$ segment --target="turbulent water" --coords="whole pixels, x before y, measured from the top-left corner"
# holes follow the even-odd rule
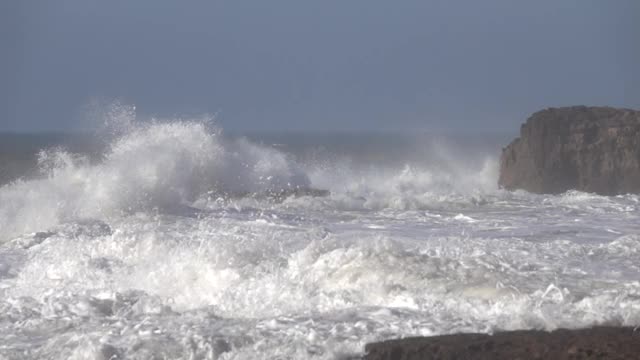
[[[469,138],[395,137],[388,135],[286,135],[242,138],[227,136],[205,121],[159,121],[131,124],[114,133],[100,154],[91,158],[59,148],[45,149],[38,154],[39,176],[25,176],[0,187],[0,359],[346,359],[362,355],[366,342],[407,336],[536,328],[580,327],[598,324],[640,325],[640,199],[638,195],[607,197],[573,191],[555,196],[503,191],[496,187],[499,146]],[[329,190],[328,194],[309,189]]]

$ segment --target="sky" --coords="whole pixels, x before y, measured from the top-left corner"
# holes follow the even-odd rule
[[[189,117],[210,113],[225,130],[243,131],[516,131],[531,113],[550,106],[593,105],[640,108],[640,0],[536,0],[431,0],[326,0],[320,1],[286,0],[173,1],[161,0],[65,0],[53,1],[7,0],[0,2],[0,131],[82,131],[97,125],[86,113],[91,104],[119,101],[136,106],[139,117]]]

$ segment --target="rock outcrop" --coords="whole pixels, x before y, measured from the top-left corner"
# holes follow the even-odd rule
[[[521,128],[520,136],[502,151],[499,185],[507,189],[522,189],[536,193],[560,193],[572,189],[606,195],[629,193],[640,193],[640,111],[602,107],[575,106],[577,107],[551,108],[533,114]]]
[[[596,328],[573,330],[558,330],[551,332],[528,330],[505,332],[492,335],[480,334],[460,334],[392,340],[366,345],[364,360],[425,360],[434,359],[515,360],[540,360],[555,359],[559,360],[616,359],[640,359],[640,332],[630,327],[596,327]]]

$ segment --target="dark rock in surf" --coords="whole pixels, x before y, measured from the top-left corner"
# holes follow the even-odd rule
[[[249,197],[259,199],[268,199],[277,202],[282,202],[288,198],[293,197],[295,198],[307,196],[312,197],[326,197],[331,194],[328,190],[312,188],[296,187],[297,188],[283,189],[274,189],[261,192],[237,192],[225,194],[227,197],[234,198],[240,198]]]
[[[380,342],[366,345],[364,360],[415,360],[446,359],[504,360],[521,359],[519,360],[548,359],[568,360],[573,359],[638,359],[640,352],[640,332],[630,327],[596,327],[587,329],[570,330],[562,329],[551,332],[528,330],[504,332],[492,335],[482,334],[463,334],[410,338]]]
[[[521,127],[520,136],[503,149],[501,160],[499,185],[507,189],[522,189],[536,193],[560,193],[572,189],[606,195],[640,192],[640,111],[602,107],[574,106],[576,107],[550,108],[533,114]]]
[[[328,190],[312,188],[294,188],[296,189],[283,190],[269,191],[268,196],[277,200],[278,201],[283,201],[287,198],[292,197],[302,197],[306,196],[313,197],[325,197],[330,195],[330,192]]]

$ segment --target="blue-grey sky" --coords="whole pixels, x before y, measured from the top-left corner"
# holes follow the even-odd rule
[[[136,106],[139,114],[161,116],[215,113],[220,124],[228,130],[483,130],[515,131],[530,113],[544,107],[580,104],[640,107],[640,0],[483,0],[409,0],[393,1],[371,0],[174,1],[160,0],[68,0],[50,1],[8,0],[0,2],[0,131],[70,130],[91,127],[90,121],[82,119],[85,105],[96,99],[118,99]]]

